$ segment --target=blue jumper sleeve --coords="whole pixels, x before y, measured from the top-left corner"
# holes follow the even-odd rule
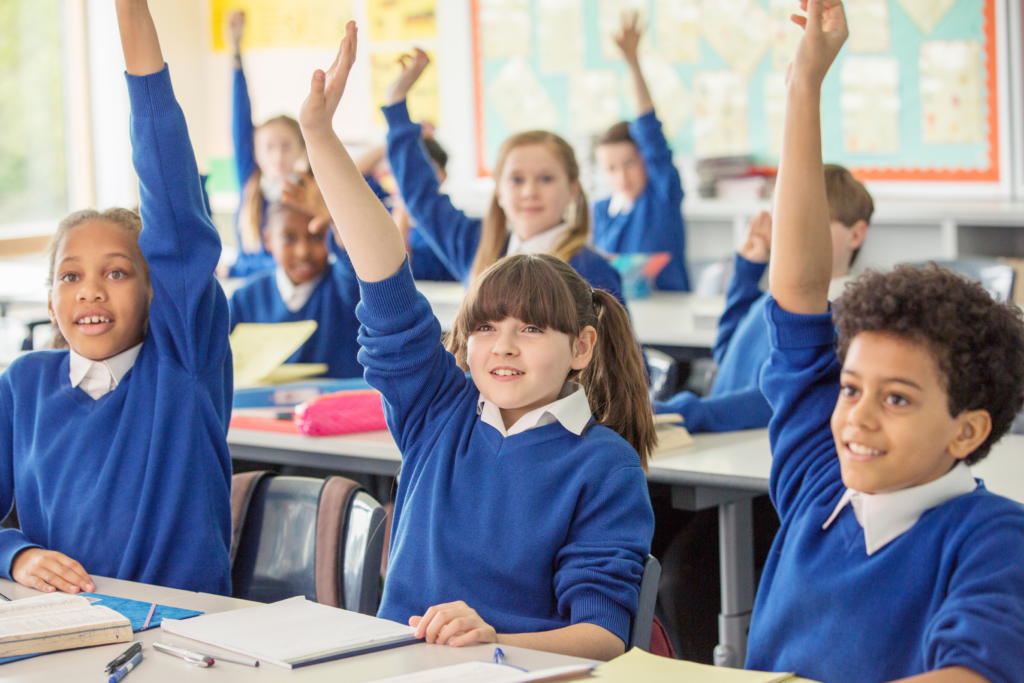
[[[441,339],[441,327],[426,299],[416,289],[407,258],[405,264],[395,275],[376,283],[360,282],[361,300],[355,311],[360,322],[358,359],[365,369],[364,376],[369,385],[381,392],[388,426],[402,453],[406,463],[416,450],[410,447],[417,443],[430,443],[462,392],[475,388],[469,378],[458,366],[453,355],[444,349]]]
[[[700,397],[690,392],[684,391],[664,401],[655,401],[653,405],[656,413],[678,413],[684,417],[684,425],[690,432],[723,432],[750,429],[758,429],[767,427],[772,416],[772,409],[759,388],[755,387],[719,394],[712,397]]]
[[[759,288],[759,283],[768,264],[759,264],[751,262],[736,253],[734,264],[734,272],[727,293],[725,311],[720,319],[713,354],[716,363],[721,364],[729,345],[729,343],[739,324],[746,315],[750,308],[763,294]]]
[[[481,233],[481,221],[472,219],[453,206],[447,195],[441,194],[435,171],[421,145],[421,127],[411,122],[405,101],[382,108],[389,127],[387,138],[387,155],[403,201],[424,239],[442,261],[448,270],[464,283],[468,281]]]
[[[10,373],[0,374],[0,520],[5,519],[12,509],[15,501],[13,430],[11,419],[13,412],[13,392],[10,382]],[[0,576],[12,581],[11,568],[14,557],[24,549],[41,546],[31,542],[20,529],[0,529]]]
[[[769,299],[765,313],[769,326],[770,356],[761,373],[761,388],[774,413],[769,425],[769,434],[773,458],[770,480],[770,496],[783,523],[802,497],[812,496],[828,485],[842,485],[830,421],[839,393],[840,364],[836,352],[836,335],[831,313],[816,315],[801,315],[788,312]]]
[[[167,66],[159,72],[143,77],[126,75],[131,109],[130,135],[133,149],[133,164],[139,178],[140,208],[143,226],[139,241],[142,252],[149,266],[153,293],[149,319],[150,330],[163,357],[171,359],[193,375],[222,371],[231,364],[228,336],[229,313],[226,298],[214,275],[221,250],[220,238],[204,207],[198,172],[184,116],[175,98]],[[225,400],[231,404],[230,372]]]
[[[630,134],[637,146],[639,152],[645,163],[649,183],[659,197],[681,211],[681,206],[684,196],[680,175],[673,162],[672,152],[664,136],[661,123],[656,117],[656,112],[652,111],[630,122],[629,127]]]
[[[246,80],[243,69],[239,67],[234,70],[233,87],[232,128],[232,138],[234,146],[236,175],[241,192],[252,173],[257,169],[254,153],[254,128],[252,120],[251,104],[248,92]]]

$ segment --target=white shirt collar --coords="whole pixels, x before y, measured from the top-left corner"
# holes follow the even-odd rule
[[[515,232],[511,234],[506,255],[551,253],[556,245],[571,227],[565,222],[535,235],[525,240],[520,240]]]
[[[913,527],[923,513],[956,497],[973,492],[977,488],[977,483],[966,464],[961,461],[954,466],[951,471],[934,481],[925,484],[887,493],[869,494],[847,489],[822,528],[827,530],[848,503],[852,506],[856,517],[864,532],[867,554],[871,555]]]
[[[97,400],[117,387],[125,375],[133,366],[141,349],[141,343],[107,359],[96,361],[86,358],[70,349],[70,370],[69,374],[72,387],[79,387],[93,398]]]
[[[611,195],[607,211],[608,217],[614,217],[620,214],[628,215],[632,211],[635,205],[635,200],[621,193],[616,192]]]
[[[561,423],[564,428],[577,435],[581,434],[593,415],[582,385],[574,382],[567,382],[555,402],[534,410],[521,417],[510,429],[506,430],[500,410],[496,405],[481,396],[478,402],[478,414],[483,422],[497,429],[506,438],[536,428],[557,422]]]
[[[324,276],[324,272],[312,280],[296,286],[288,277],[282,267],[278,266],[275,273],[276,284],[280,295],[287,309],[291,312],[297,312],[307,303],[313,292]]]

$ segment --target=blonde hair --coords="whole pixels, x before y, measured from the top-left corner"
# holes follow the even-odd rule
[[[637,451],[644,470],[656,443],[656,432],[649,398],[645,364],[627,312],[614,296],[600,289],[594,289],[568,264],[550,254],[514,255],[500,260],[474,280],[459,310],[445,345],[463,370],[468,370],[467,346],[470,334],[482,323],[499,321],[512,317],[542,328],[557,330],[576,340],[586,326],[593,326],[598,333],[591,361],[584,370],[572,370],[565,380],[576,380],[583,386],[595,420],[619,434]]]
[[[561,163],[571,184],[579,181],[579,168],[572,147],[561,137],[551,132],[538,130],[519,133],[507,139],[498,151],[494,174],[496,181],[500,179],[508,154],[517,147],[533,145],[542,145],[548,148]],[[488,212],[483,221],[480,239],[472,266],[470,278],[474,280],[498,260],[508,239],[508,228],[505,214],[498,202],[497,191],[492,197]],[[570,228],[563,238],[552,250],[552,255],[561,260],[568,261],[585,247],[590,236],[589,213],[585,193],[580,189],[576,199]]]
[[[257,253],[263,250],[263,241],[262,230],[264,219],[264,198],[260,185],[262,174],[258,164],[245,182],[242,192],[238,222],[240,240],[239,249],[244,253]],[[300,125],[296,119],[286,115],[281,115],[268,120],[256,129],[256,132],[274,124],[282,124],[289,128],[296,136],[302,149],[306,148]]]

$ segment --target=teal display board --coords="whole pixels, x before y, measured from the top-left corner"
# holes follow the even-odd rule
[[[789,0],[474,0],[472,4],[477,94],[479,167],[486,174],[503,139],[520,129],[549,128],[572,139],[599,134],[607,125],[634,115],[631,86],[626,67],[611,39],[623,10],[638,9],[649,26],[641,47],[641,62],[658,111],[675,153],[703,157],[749,154],[764,166],[777,164],[785,99],[784,73],[802,31],[787,19],[799,5]],[[823,139],[825,160],[852,167],[863,180],[1000,181],[995,5],[998,0],[846,0],[851,36],[828,76],[823,89]]]

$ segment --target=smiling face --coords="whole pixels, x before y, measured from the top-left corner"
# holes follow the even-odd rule
[[[647,176],[644,162],[639,153],[635,144],[631,142],[617,142],[603,144],[597,147],[595,154],[598,164],[606,176],[614,191],[634,200],[640,196],[647,184]]]
[[[328,266],[328,249],[325,241],[326,229],[314,235],[309,230],[310,217],[302,212],[286,208],[282,208],[270,214],[265,231],[265,242],[267,250],[272,256],[276,264],[282,268],[293,284],[298,285],[308,282],[318,277]]]
[[[145,335],[152,293],[146,265],[134,235],[123,227],[104,219],[93,219],[70,229],[57,247],[54,264],[54,276],[48,306],[50,315],[73,350],[92,361],[106,359],[142,342]]]
[[[950,415],[949,400],[944,378],[932,352],[927,346],[880,332],[861,332],[850,342],[841,376],[841,389],[831,422],[844,483],[848,488],[867,493],[894,491],[934,481],[949,472],[959,459],[967,457],[987,437],[991,422],[986,411],[967,411],[956,417]]]
[[[548,146],[541,144],[527,144],[512,148],[508,153],[501,168],[496,190],[498,204],[504,212],[509,226],[522,241],[562,224],[566,209],[580,190],[578,182],[571,182],[564,165]]]
[[[483,396],[500,408],[508,428],[526,413],[556,401],[570,371],[584,369],[590,362],[597,333],[593,327],[586,327],[577,341],[566,334],[549,328],[544,328],[510,317],[498,322],[480,323],[470,333],[467,344],[467,362],[475,384]]]
[[[300,169],[305,171],[306,161],[306,153],[299,135],[296,129],[280,120],[271,120],[256,129],[254,136],[254,144],[255,160],[263,176],[273,180],[282,179]]]

